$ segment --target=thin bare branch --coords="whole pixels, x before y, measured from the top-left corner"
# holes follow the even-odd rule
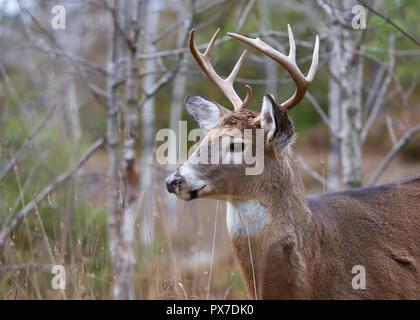
[[[374,9],[364,1],[358,0],[356,0],[370,11],[381,18],[386,22],[390,24],[403,34],[405,36],[418,46],[420,47],[420,42],[407,32],[399,26],[388,17],[386,17],[382,14],[376,10]]]
[[[310,102],[318,113],[322,119],[327,125],[330,129],[332,134],[335,136],[337,136],[337,132],[334,132],[333,128],[332,128],[330,120],[328,116],[322,109],[318,102],[312,94],[308,91],[305,96]]]
[[[386,117],[386,121],[387,127],[391,140],[393,144],[393,145],[397,143],[397,141],[393,127],[393,125],[391,117],[388,114]]]
[[[375,100],[374,105],[371,109],[372,110],[361,133],[361,139],[362,143],[364,142],[372,125],[376,119],[383,106],[385,103],[385,97],[393,78],[393,75],[395,67],[395,58],[394,49],[395,39],[395,35],[391,35],[389,41],[389,61],[387,70],[388,74],[383,83]]]
[[[19,149],[9,162],[9,163],[3,171],[0,176],[0,182],[4,179],[7,174],[13,167],[17,162],[22,154],[24,150],[27,146],[40,130],[42,128],[43,128],[47,121],[53,113],[55,109],[53,106],[47,113],[47,114],[38,126],[35,127],[23,143]]]
[[[86,68],[98,74],[103,76],[107,76],[108,75],[106,70],[100,66],[93,62],[84,58],[75,55],[56,48],[47,47],[38,45],[29,45],[27,46],[22,47],[24,48],[35,49],[54,56],[62,56],[68,59],[70,59],[75,63],[77,63]]]
[[[139,103],[137,107],[141,109],[145,102],[152,97],[164,86],[171,81],[171,80],[174,76],[176,72],[177,71],[172,71],[164,74],[151,88],[148,92],[144,92],[144,97]]]
[[[243,26],[251,11],[252,10],[255,3],[255,0],[249,0],[242,13],[235,27],[235,32],[239,32]]]
[[[408,130],[396,144],[394,144],[392,148],[376,171],[375,172],[369,184],[371,185],[375,185],[391,161],[397,154],[409,141],[413,136],[419,132],[420,132],[420,124],[418,124],[418,125]]]
[[[326,186],[328,190],[332,190],[333,188],[329,185],[327,180],[318,173],[310,168],[309,166],[301,155],[298,155],[297,158],[304,171],[306,171],[309,175],[320,183],[324,186]]]
[[[16,91],[9,78],[5,68],[4,67],[0,61],[0,73],[6,84],[6,86],[8,90],[12,96],[15,101],[17,107],[21,113],[22,114],[26,117],[27,113],[24,109],[24,105],[22,101],[18,95]],[[19,116],[18,119],[20,123],[20,125],[24,132],[27,133],[27,129],[25,124]]]

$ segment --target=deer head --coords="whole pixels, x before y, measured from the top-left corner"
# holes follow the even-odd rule
[[[288,26],[290,49],[288,56],[276,51],[258,38],[252,39],[236,34],[227,34],[257,49],[277,62],[289,72],[296,85],[296,89],[292,97],[280,104],[276,102],[273,95],[264,96],[260,113],[246,109],[252,95],[252,89],[246,85],[247,95],[243,101],[234,90],[233,85],[236,76],[244,60],[246,50],[242,55],[227,78],[223,79],[216,73],[210,62],[210,55],[220,29],[216,31],[204,54],[200,53],[194,43],[194,28],[190,34],[190,51],[202,70],[230,101],[234,108],[233,112],[213,101],[200,96],[188,96],[185,101],[187,110],[196,123],[206,134],[200,145],[185,163],[178,168],[176,172],[169,176],[166,181],[167,190],[183,200],[191,200],[199,197],[253,199],[263,197],[262,191],[266,189],[272,175],[282,175],[282,167],[288,164],[284,162],[290,151],[290,145],[294,138],[294,126],[287,112],[298,103],[304,96],[316,72],[318,61],[318,53],[319,41],[317,35],[313,56],[313,60],[308,75],[304,76],[296,65],[295,56],[295,43],[290,26]],[[263,131],[262,148],[264,163],[264,170],[259,175],[247,175],[246,170],[249,165],[244,161],[235,162],[234,158],[243,160],[245,154],[258,151],[257,130]],[[202,161],[204,153],[204,158],[213,159],[216,153],[219,161]],[[237,135],[246,130],[253,134],[247,135]]]

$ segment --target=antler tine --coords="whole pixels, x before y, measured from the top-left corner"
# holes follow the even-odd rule
[[[252,91],[250,87],[246,85],[247,91],[247,96],[243,102],[234,89],[233,84],[235,79],[244,60],[246,54],[246,50],[244,51],[239,60],[238,60],[229,76],[225,79],[222,79],[216,72],[212,66],[210,62],[210,56],[217,37],[220,30],[220,28],[218,28],[211,40],[204,54],[198,51],[198,50],[194,43],[194,35],[195,29],[192,29],[190,33],[189,45],[191,53],[196,61],[200,68],[208,77],[223,93],[230,101],[234,107],[235,110],[239,110],[245,108],[249,102],[252,95]]]
[[[293,33],[289,24],[288,23],[288,27],[289,45],[290,47],[289,52],[289,56],[288,56],[292,61],[292,62],[296,64],[296,47],[294,38]]]
[[[318,67],[319,55],[319,37],[320,36],[316,35],[316,39],[315,44],[312,61],[310,69],[306,78],[307,81],[312,82],[316,73]]]
[[[241,67],[245,57],[247,50],[244,50],[244,51],[239,59],[232,70],[230,74],[226,79],[227,82],[233,85],[235,79]]]
[[[293,79],[296,85],[296,89],[292,97],[280,104],[288,110],[292,108],[304,97],[307,90],[315,75],[318,65],[319,43],[319,38],[317,35],[315,44],[312,63],[309,71],[306,77],[301,72],[296,63],[296,47],[292,30],[289,24],[288,26],[288,32],[290,48],[289,55],[287,56],[280,52],[274,49],[258,38],[251,39],[241,35],[232,33],[227,33],[228,35],[245,43],[257,49],[277,62],[287,70]]]
[[[246,107],[249,103],[251,99],[252,95],[252,89],[249,85],[245,85],[246,91],[247,89],[247,93],[246,97],[241,106],[240,109],[245,109]]]
[[[210,61],[210,58],[211,52],[216,41],[218,35],[220,31],[220,28],[218,28],[212,38],[204,54],[204,56],[206,59],[206,60]],[[194,29],[192,29],[192,37],[194,34]]]

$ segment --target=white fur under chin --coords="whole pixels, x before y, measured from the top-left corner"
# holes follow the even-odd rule
[[[268,221],[268,215],[264,206],[257,200],[232,200],[227,200],[227,228],[231,235],[235,237],[254,236],[261,233]]]

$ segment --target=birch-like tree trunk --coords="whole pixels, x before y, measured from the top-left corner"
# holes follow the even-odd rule
[[[117,65],[119,48],[122,44],[120,40],[121,37],[117,29],[115,18],[119,16],[120,10],[120,2],[115,2],[112,0],[108,0],[109,11],[109,31],[108,74],[106,87],[108,99],[107,104],[107,145],[109,161],[108,174],[108,225],[109,247],[113,266],[114,278],[113,295],[114,299],[134,299],[134,291],[132,278],[130,252],[126,249],[129,249],[123,234],[123,211],[121,206],[120,191],[121,152],[119,144],[118,111],[119,113],[117,94]],[[115,10],[115,14],[112,14],[112,10]]]
[[[178,132],[179,126],[179,122],[181,119],[182,115],[184,95],[187,77],[186,73],[181,72],[176,74],[174,78],[171,98],[170,113],[170,128],[176,132]],[[189,31],[190,21],[187,10],[181,0],[177,5],[177,13],[178,19],[183,21],[182,25],[179,27],[177,36],[176,47],[179,48],[183,47],[185,45],[186,35]],[[184,54],[181,59],[180,65],[183,67],[187,65],[188,55]]]
[[[154,238],[153,196],[152,192],[153,184],[153,147],[154,143],[155,101],[154,97],[148,97],[142,108],[142,134],[143,142],[142,147],[143,155],[142,186],[144,191],[143,206],[143,213],[141,223],[141,229],[140,238],[143,243],[150,243]],[[146,36],[151,37],[156,34],[159,23],[159,11],[161,7],[161,1],[148,0],[145,4],[146,10],[144,29]],[[156,77],[153,73],[144,78],[143,88],[146,93],[150,91],[156,80]],[[144,68],[146,72],[153,70],[157,67],[154,59],[147,59]],[[155,50],[154,46],[147,43],[144,47],[144,52],[151,52]]]
[[[351,188],[362,187],[362,147],[360,135],[361,131],[361,105],[363,62],[360,54],[355,53],[361,50],[361,40],[362,30],[352,30],[351,25],[352,18],[351,9],[358,2],[354,0],[344,0],[342,1],[320,2],[329,16],[330,23],[329,30],[330,54],[329,66],[331,73],[331,78],[329,82],[329,112],[331,124],[329,183],[331,188],[338,188],[339,156],[342,170],[342,181],[344,188]]]
[[[361,42],[358,37],[364,31],[360,30],[354,30],[349,27],[346,28],[341,28],[341,35],[343,43],[342,59],[340,67],[341,95],[341,130],[340,134],[341,140],[341,152],[342,180],[345,188],[356,188],[362,186],[362,147],[360,135],[362,122],[361,115],[361,104],[363,64],[363,60],[360,54],[356,54],[356,51],[360,51]],[[351,26],[352,15],[351,14],[351,8],[358,3],[353,0],[343,0],[343,7],[347,9],[341,12],[343,21],[346,21],[348,26]]]
[[[352,57],[348,57],[345,64],[346,76],[342,78],[342,92],[343,96],[342,103],[342,113],[341,144],[341,158],[343,181],[345,188],[357,188],[362,186],[362,147],[360,133],[361,135],[361,95],[363,67],[363,60],[361,56],[352,55]],[[354,39],[346,39],[344,46],[348,50],[354,50]]]
[[[267,56],[264,56],[264,61],[266,80],[266,94],[276,94],[277,86],[276,87],[277,71],[277,63],[272,59]],[[269,1],[259,1],[258,4],[258,9],[260,13],[260,32],[264,31],[271,30]]]
[[[174,131],[176,134],[177,139],[176,144],[178,150],[179,141],[184,138],[179,135],[179,125],[182,118],[182,112],[184,108],[184,97],[187,79],[187,73],[180,72],[175,75],[172,88],[170,110],[170,129]],[[176,4],[176,8],[178,20],[183,21],[183,22],[178,29],[176,44],[176,48],[184,47],[191,24],[191,17],[189,14],[187,9],[182,1],[178,1]],[[175,215],[177,208],[177,201],[175,197],[164,190],[163,192],[166,196],[166,200],[168,215],[168,224],[170,228],[174,227],[176,223],[175,219]],[[186,68],[188,64],[188,54],[184,54],[180,59],[180,68]],[[177,164],[168,164],[167,167],[168,173],[176,170]]]
[[[137,203],[137,199],[139,195],[139,177],[136,170],[137,158],[138,136],[138,83],[139,70],[136,55],[138,51],[138,38],[140,31],[140,20],[139,22],[140,5],[138,1],[130,1],[128,7],[124,8],[125,12],[125,24],[129,33],[129,40],[131,44],[127,51],[125,74],[126,72],[125,97],[125,124],[124,145],[123,158],[124,180],[124,198],[123,227],[122,225],[124,239],[127,246],[127,254],[129,258],[131,266],[134,266],[135,260],[134,250],[135,232],[135,222],[138,208]]]
[[[331,75],[329,81],[328,104],[328,109],[330,121],[330,148],[329,155],[328,184],[332,190],[338,190],[340,187],[340,147],[341,143],[339,138],[339,134],[341,127],[341,90],[338,81],[340,78],[340,71],[342,48],[341,34],[342,32],[341,27],[336,19],[332,18],[328,32],[328,37],[330,50],[329,67]]]

